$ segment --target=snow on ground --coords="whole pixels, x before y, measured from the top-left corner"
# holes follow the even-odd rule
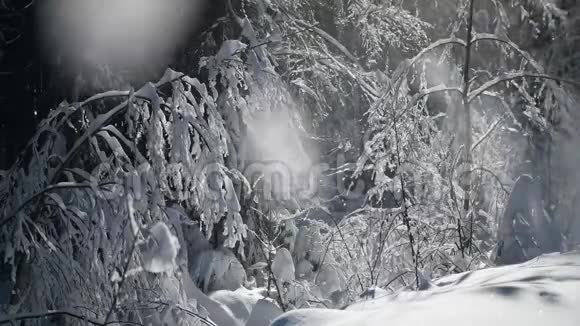
[[[208,295],[204,294],[194,283],[187,273],[184,273],[182,279],[188,299],[193,300],[207,312],[210,320],[218,326],[267,326],[277,317],[282,314],[281,309],[270,299],[266,299],[262,289],[254,289],[250,290],[242,287],[234,291],[226,290],[220,290]]]
[[[270,299],[266,299],[262,289],[254,289],[250,290],[242,287],[234,291],[224,290],[216,291],[209,296],[211,299],[225,306],[231,311],[234,318],[241,322],[242,325],[262,326],[266,326],[278,316],[282,314],[282,310]]]
[[[564,254],[554,254],[544,255],[521,264],[487,269],[448,276],[435,281],[429,289],[422,291],[402,291],[392,295],[387,295],[377,292],[375,298],[355,303],[344,310],[310,309],[292,311],[281,316],[273,322],[271,326],[357,326],[374,325],[404,326],[413,325],[446,326],[453,325],[492,326],[515,325],[538,326],[542,325],[575,326],[580,325],[580,252]]]

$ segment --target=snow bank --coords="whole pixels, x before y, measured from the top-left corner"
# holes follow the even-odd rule
[[[182,282],[188,300],[196,303],[200,309],[206,311],[209,319],[219,326],[268,326],[274,319],[282,314],[281,309],[270,299],[264,297],[265,290],[261,289],[252,289],[240,288],[235,291],[223,290],[217,291],[208,296],[201,291],[193,282],[188,273],[183,273]]]
[[[574,253],[544,255],[522,264],[452,275],[433,282],[433,287],[424,291],[402,291],[392,295],[379,296],[353,304],[344,310],[311,309],[292,311],[281,316],[273,322],[271,326],[291,326],[358,325],[420,326],[459,325],[486,326],[518,325],[535,326],[545,325],[572,326],[580,326],[580,252]]]
[[[196,302],[198,306],[202,307],[207,311],[209,319],[219,326],[243,326],[243,323],[236,319],[230,309],[218,302],[210,298],[201,291],[193,282],[187,272],[183,274],[182,280],[188,300]]]
[[[210,298],[229,308],[235,318],[236,318],[244,323],[248,320],[252,311],[253,307],[262,297],[258,294],[242,288],[235,291],[220,290],[210,294]]]
[[[267,326],[278,316],[282,314],[281,309],[274,303],[270,299],[266,299],[262,290],[258,289],[249,290],[245,288],[241,288],[235,291],[222,290],[214,292],[210,296],[211,299],[216,301],[227,307],[232,313],[232,315],[244,325],[251,326]]]
[[[200,253],[195,257],[191,265],[193,278],[200,284],[204,292],[209,292],[223,289],[233,291],[241,287],[246,279],[245,271],[242,265],[232,252],[226,248],[219,248],[214,250],[207,250]]]

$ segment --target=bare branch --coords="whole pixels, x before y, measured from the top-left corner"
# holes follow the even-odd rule
[[[504,120],[505,116],[500,118],[492,124],[486,133],[479,138],[471,148],[472,153],[476,148],[479,145],[487,138],[488,138],[490,134],[494,131],[499,124],[500,122]]]
[[[362,89],[367,91],[372,97],[376,99],[379,95],[377,91],[365,81],[361,78],[353,73],[349,68],[345,66],[328,53],[326,53],[329,57],[340,69],[328,63],[323,60],[319,60],[322,64],[332,69],[340,72],[346,75],[355,81],[360,85]]]
[[[414,57],[412,59],[405,61],[398,67],[396,72],[393,75],[393,81],[391,85],[394,85],[399,78],[404,75],[404,71],[405,72],[422,58],[423,56],[437,48],[448,45],[456,45],[460,46],[465,47],[466,45],[465,41],[457,38],[451,37],[453,38],[442,39],[435,42],[431,44],[425,48]],[[385,95],[392,89],[392,86],[386,90]]]
[[[130,264],[138,243],[137,230],[133,230],[133,239],[130,250],[125,263],[121,277],[121,279],[118,285],[117,290],[114,294],[112,303],[110,308],[105,318],[105,325],[109,320],[116,307],[119,296],[125,282],[127,278],[127,274],[129,270]],[[133,205],[132,201],[132,197],[129,195],[127,198],[127,210],[129,213],[129,220],[133,220],[134,218],[132,210],[129,205]]]
[[[509,46],[513,50],[519,54],[527,60],[533,67],[537,72],[542,73],[543,69],[540,64],[536,62],[530,54],[520,48],[513,42],[507,39],[501,38],[494,34],[482,33],[477,33],[474,37],[471,43],[475,44],[482,41],[487,41],[503,43]]]
[[[358,59],[343,45],[337,40],[323,30],[315,26],[309,24],[303,21],[298,19],[292,18],[294,22],[295,22],[302,27],[313,31],[331,44],[341,52],[349,59],[354,62],[358,64]]]
[[[546,79],[556,81],[573,85],[580,88],[580,82],[568,79],[559,78],[551,75],[535,73],[525,72],[518,72],[516,73],[509,73],[495,78],[485,83],[481,86],[468,94],[468,101],[471,102],[475,99],[480,95],[489,89],[499,84],[517,79],[526,78],[535,78]]]
[[[87,323],[98,326],[103,326],[112,324],[135,325],[140,326],[144,326],[143,324],[134,322],[126,321],[112,321],[104,323],[94,319],[87,317],[75,312],[67,310],[54,310],[50,311],[31,313],[26,313],[10,315],[0,318],[0,325],[5,324],[13,324],[14,321],[20,321],[34,319],[38,319],[47,318],[55,316],[66,316],[84,321]]]
[[[418,101],[424,97],[427,96],[439,93],[455,92],[460,95],[464,95],[462,89],[458,87],[447,87],[443,85],[439,85],[426,89],[425,89],[414,95],[410,101],[407,105],[401,112],[397,114],[393,121],[393,124],[397,122],[404,114],[417,104]]]
[[[413,271],[411,271],[407,270],[400,273],[391,279],[383,285],[380,287],[385,289],[387,288],[395,281],[401,277],[409,273],[413,273]]]
[[[330,212],[324,211],[329,216],[336,227],[339,234],[344,245],[348,255],[351,260],[355,260],[346,241],[343,233],[342,230]],[[364,291],[364,286],[358,272],[357,271],[356,276],[358,281],[361,288],[361,291]]]
[[[181,311],[193,317],[195,317],[199,319],[202,323],[208,326],[219,326],[216,324],[211,320],[207,318],[203,317],[203,316],[188,309],[179,304],[174,304],[176,305],[172,305],[172,307]],[[166,302],[160,301],[155,301],[151,302],[148,303],[152,304],[155,304],[159,306],[169,306],[171,305]]]
[[[499,176],[498,176],[492,171],[484,167],[477,167],[473,169],[472,168],[471,172],[475,172],[480,171],[485,172],[491,175],[498,183],[500,187],[505,194],[508,195],[510,194],[510,191],[506,188],[504,183],[502,181]]]

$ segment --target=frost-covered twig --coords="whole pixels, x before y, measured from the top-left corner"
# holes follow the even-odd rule
[[[303,21],[298,19],[292,18],[294,22],[295,22],[302,27],[313,31],[331,44],[341,52],[349,59],[354,62],[358,64],[358,59],[343,45],[337,40],[323,30],[313,25],[311,25]]]
[[[330,213],[328,213],[336,228],[346,249],[348,255],[351,260],[355,260],[348,245],[346,241],[342,231],[339,225],[334,218]],[[356,276],[356,277],[358,281],[361,288],[361,291],[364,291],[364,287],[365,288],[359,275],[357,271]]]
[[[267,261],[268,277],[268,282],[267,291],[269,295],[271,282],[273,282],[275,287],[278,294],[278,302],[281,309],[285,312],[287,309],[284,303],[283,298],[283,293],[275,274],[272,269],[272,260],[271,258],[273,253],[271,249],[272,247],[272,243],[269,238],[267,243],[260,241],[266,244],[268,249],[268,253],[264,247],[265,246],[260,246]]]
[[[472,45],[473,37],[472,33],[473,29],[474,4],[474,0],[470,0],[469,5],[465,51],[465,60],[463,68],[463,98],[462,98],[464,113],[464,157],[463,164],[470,166],[471,162],[472,134],[472,127],[470,101],[468,95],[470,87],[470,70]],[[473,229],[473,213],[470,214],[471,194],[472,189],[471,176],[469,172],[465,177],[463,186],[464,190],[463,209],[465,216],[470,216],[470,240],[471,240]],[[471,253],[471,245],[468,246]]]
[[[116,307],[119,296],[124,284],[126,280],[132,258],[138,242],[138,237],[137,230],[133,230],[131,233],[133,237],[131,247],[124,266],[122,275],[118,285],[117,289],[114,294],[111,306],[105,318],[105,323],[107,323],[111,317]],[[128,211],[131,216],[128,217],[130,221],[134,221],[134,216],[131,215],[134,213],[132,206],[133,205],[132,198],[128,198],[126,202],[128,207]]]
[[[364,90],[374,99],[378,98],[379,94],[375,89],[363,80],[363,79],[356,75],[347,67],[334,58],[330,53],[326,52],[327,56],[333,61],[336,67],[322,59],[318,61],[324,65],[332,69],[344,74],[350,78],[358,83],[361,87]]]
[[[383,285],[382,284],[381,288],[386,289],[395,281],[405,275],[409,273],[413,273],[413,271],[403,271],[388,281]]]
[[[314,278],[314,284],[316,284],[318,280],[319,275],[321,271],[328,252],[330,248],[330,244],[331,244],[334,238],[335,234],[335,232],[333,232],[327,244],[322,258],[319,264],[319,269],[318,267],[317,272]]]
[[[155,304],[158,306],[170,306],[198,319],[204,324],[208,326],[218,326],[216,323],[209,319],[201,315],[186,308],[179,304],[170,304],[166,302],[160,301],[154,301],[150,302],[147,302],[151,304]]]
[[[442,39],[435,42],[431,44],[416,55],[412,59],[404,61],[401,63],[393,75],[392,81],[389,87],[385,90],[383,94],[380,98],[380,100],[384,100],[388,95],[394,89],[398,83],[407,73],[411,67],[415,64],[424,56],[436,49],[443,46],[450,45],[460,46],[464,47],[466,44],[463,40],[453,37],[452,38]]]
[[[387,241],[388,236],[393,225],[398,216],[398,213],[397,213],[390,216],[391,220],[387,229],[386,229],[384,237],[381,240],[382,224],[381,222],[381,231],[379,234],[380,247],[374,262],[373,267],[373,273],[376,268],[379,261],[384,250],[385,245]],[[382,265],[381,263],[380,267],[377,272],[373,285],[377,285],[378,280],[382,270]]]
[[[472,145],[471,149],[472,153],[485,139],[489,137],[489,136],[496,128],[499,124],[501,122],[504,120],[505,116],[503,116],[500,118],[492,124],[486,133],[483,135]]]
[[[482,171],[487,173],[491,175],[498,183],[503,192],[508,195],[510,194],[510,192],[505,186],[505,185],[498,175],[497,177],[497,175],[494,172],[487,168],[483,167],[476,167],[471,170],[471,172]]]
[[[473,91],[469,93],[469,102],[471,102],[477,98],[480,95],[489,89],[499,84],[517,79],[526,78],[533,78],[546,79],[569,84],[580,87],[580,82],[568,79],[561,78],[550,75],[526,72],[518,72],[516,73],[508,73],[501,76],[495,78],[485,83],[481,86]]]
[[[143,324],[135,322],[125,321],[117,321],[101,322],[95,319],[93,319],[76,312],[67,310],[51,310],[51,311],[31,313],[26,313],[16,314],[5,316],[0,318],[0,325],[5,324],[12,324],[16,321],[21,321],[35,319],[40,319],[52,317],[57,316],[66,316],[77,319],[96,326],[104,326],[113,324],[128,325],[144,326]]]
[[[458,247],[463,257],[464,256],[463,239],[461,221],[462,216],[458,201],[457,200],[457,196],[455,192],[454,181],[455,169],[458,163],[461,156],[462,151],[465,149],[462,145],[457,153],[452,165],[449,177],[450,191],[450,195],[453,202],[454,207],[456,210],[458,215],[457,219]]]
[[[402,213],[403,221],[405,225],[409,242],[411,254],[415,268],[415,276],[417,289],[419,289],[418,259],[419,253],[415,251],[414,245],[415,243],[410,224],[407,205],[406,190],[403,172],[399,172],[399,178],[402,198],[401,199],[401,206],[403,209]],[[395,108],[391,108],[393,121],[395,119],[393,127],[395,138],[395,156],[397,161],[398,167],[402,167],[402,164],[399,134],[395,117]],[[417,246],[417,251],[419,250],[419,246]]]
[[[393,125],[403,116],[410,110],[415,107],[416,104],[423,98],[427,96],[436,94],[441,93],[457,93],[463,96],[463,90],[458,87],[447,87],[443,85],[439,85],[426,89],[422,90],[416,94],[411,98],[409,102],[403,110],[394,116],[392,123]]]

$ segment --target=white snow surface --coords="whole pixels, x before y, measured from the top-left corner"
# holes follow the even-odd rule
[[[272,323],[272,326],[362,326],[371,325],[406,326],[410,325],[417,326],[425,325],[434,326],[464,325],[479,326],[511,326],[515,325],[538,326],[542,325],[575,326],[580,325],[580,251],[566,254],[550,254],[541,256],[522,264],[494,268],[452,275],[433,281],[431,288],[421,291],[402,291],[389,295],[382,291],[375,292],[375,298],[358,302],[342,310],[320,309],[308,309],[291,311],[282,315]]]
[[[204,292],[209,292],[218,290],[229,290],[233,291],[241,287],[246,277],[244,269],[242,265],[231,251],[226,248],[212,249],[206,250],[198,254],[193,262],[193,269],[192,274],[197,281],[201,281]]]
[[[217,291],[208,296],[195,286],[188,273],[184,273],[182,279],[186,294],[189,300],[193,300],[208,313],[208,318],[214,323],[219,326],[267,326],[277,317],[282,314],[282,310],[271,300],[264,297],[265,289],[252,289],[240,288],[235,291],[223,290]]]
[[[252,311],[249,318],[246,323],[246,326],[268,326],[275,318],[279,316],[283,313],[281,309],[270,299],[259,299],[253,307]]]
[[[212,293],[209,297],[213,300],[227,307],[231,312],[234,318],[238,320],[242,325],[253,326],[266,326],[278,316],[282,314],[282,310],[270,299],[265,299],[265,289],[247,289],[242,287],[234,291],[222,290]]]

